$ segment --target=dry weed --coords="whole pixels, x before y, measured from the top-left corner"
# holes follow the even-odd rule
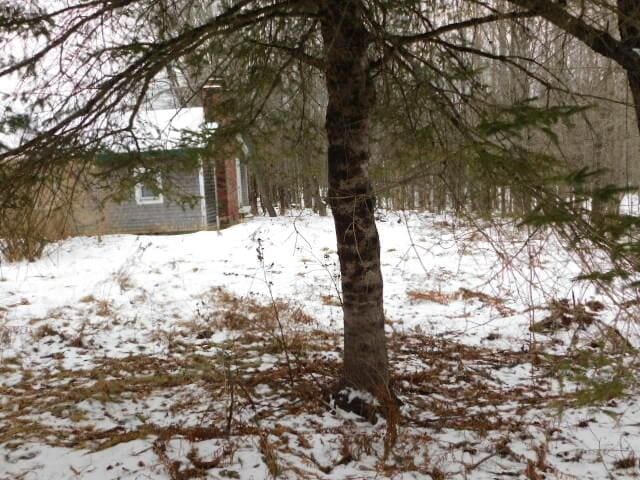
[[[450,303],[455,298],[455,294],[450,293],[446,293],[439,291],[417,291],[413,290],[406,293],[409,299],[415,302],[422,301],[427,301],[441,304],[442,305],[446,305]]]
[[[110,317],[113,312],[112,313],[111,303],[110,301],[105,299],[101,299],[96,301],[96,312],[95,312],[97,316],[106,317]]]
[[[338,306],[338,307],[342,306],[342,302],[341,302],[340,298],[336,297],[337,296],[331,295],[321,294],[320,297],[323,304],[329,306]]]
[[[277,452],[272,443],[269,441],[268,434],[260,431],[259,442],[259,449],[263,456],[263,459],[272,478],[277,478],[281,472],[281,468],[279,464]]]
[[[515,311],[505,305],[505,300],[498,297],[489,295],[482,292],[474,291],[465,288],[461,288],[457,291],[459,298],[464,300],[475,299],[486,305],[493,307],[504,317],[513,315]]]
[[[135,287],[135,285],[129,274],[125,271],[119,270],[114,276],[115,281],[120,288],[121,294]]]
[[[505,305],[505,300],[498,297],[492,296],[481,292],[469,290],[465,288],[461,288],[455,292],[432,291],[434,290],[422,291],[413,290],[406,292],[409,299],[414,302],[427,301],[447,305],[453,301],[460,300],[468,301],[469,300],[477,300],[484,304],[494,308],[504,317],[513,315],[515,311]]]
[[[37,341],[47,337],[52,337],[57,336],[63,339],[66,337],[62,333],[55,329],[49,324],[45,324],[38,328],[33,334],[33,338]]]
[[[619,459],[614,462],[614,469],[628,469],[635,468],[638,464],[638,460],[633,452],[625,457]]]
[[[466,478],[473,478],[484,463],[501,456],[518,463],[517,474],[532,479],[551,477],[557,473],[550,469],[546,444],[532,447],[527,458],[514,452],[508,444],[537,426],[523,414],[573,400],[572,393],[561,399],[543,379],[533,384],[527,380],[508,388],[496,379],[495,371],[531,365],[533,354],[522,352],[497,352],[488,348],[472,347],[412,333],[394,333],[389,340],[389,351],[394,369],[394,393],[403,403],[401,411],[390,391],[378,395],[387,424],[365,425],[335,416],[327,425],[327,408],[321,399],[340,375],[340,359],[335,353],[342,340],[337,334],[312,328],[315,321],[295,306],[277,303],[286,338],[286,347],[297,353],[293,362],[294,385],[289,382],[291,373],[278,339],[274,305],[264,305],[217,290],[209,299],[216,308],[190,321],[177,324],[172,353],[163,356],[141,355],[115,359],[94,359],[96,367],[82,371],[70,371],[57,367],[46,374],[35,372],[10,387],[0,387],[0,395],[11,400],[0,404],[0,413],[12,427],[0,431],[0,444],[35,439],[68,448],[102,449],[137,439],[156,438],[153,448],[170,479],[190,479],[205,474],[223,476],[219,468],[234,465],[233,448],[259,448],[271,477],[323,478],[339,466],[374,456],[371,467],[380,478],[392,478],[406,472],[438,479],[451,478],[450,452],[472,456],[471,462],[459,464]],[[82,408],[88,404],[118,405],[127,402],[138,406],[137,428],[90,429],[86,425],[95,413]],[[198,418],[199,425],[155,423],[145,405],[146,399],[162,400],[164,418]],[[469,432],[469,440],[450,446],[446,453],[429,451],[438,441],[438,431]],[[229,341],[213,344],[208,334],[231,325],[242,330]],[[205,457],[194,443],[214,439],[219,445],[230,445]],[[324,458],[314,459],[317,434],[326,441],[333,454]],[[69,418],[72,423],[51,425],[37,419],[50,413]],[[170,441],[190,442],[181,454],[169,449]],[[553,360],[540,355],[538,369]],[[56,335],[56,330],[42,331],[48,335]],[[263,356],[271,358],[264,369]]]

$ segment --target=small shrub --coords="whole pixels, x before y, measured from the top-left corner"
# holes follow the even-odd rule
[[[63,337],[63,336],[59,331],[55,329],[51,326],[47,324],[40,326],[33,335],[35,340],[39,340],[48,337],[58,336]]]
[[[4,260],[8,262],[28,261],[33,262],[41,257],[47,244],[69,237],[68,221],[68,212],[48,206],[41,209],[34,201],[19,208],[0,212],[0,253]]]
[[[630,469],[635,467],[638,463],[638,460],[633,452],[629,456],[616,460],[614,464],[615,469]]]
[[[16,262],[24,260],[32,262],[41,257],[47,242],[43,239],[20,237],[4,236],[0,242],[0,252],[2,253],[2,257],[8,262]]]

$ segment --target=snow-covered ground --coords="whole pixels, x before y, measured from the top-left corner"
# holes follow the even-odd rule
[[[600,332],[613,325],[636,346],[637,325],[621,316],[608,298],[589,285],[572,281],[582,269],[551,235],[536,234],[527,244],[528,233],[507,226],[479,228],[451,217],[409,213],[384,213],[379,222],[390,351],[401,408],[398,420],[370,424],[340,411],[330,411],[319,394],[338,373],[341,323],[339,276],[332,219],[305,215],[273,219],[257,218],[223,231],[166,236],[115,236],[73,238],[50,247],[45,257],[34,263],[0,264],[0,479],[233,478],[487,478],[624,478],[640,471],[634,453],[640,449],[640,403],[621,391],[634,385],[633,377],[615,375],[617,363],[585,347],[595,336],[577,344],[576,327],[585,319]],[[529,327],[546,318],[568,319],[568,329],[549,332]]]

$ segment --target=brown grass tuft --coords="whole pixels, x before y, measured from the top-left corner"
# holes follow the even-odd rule
[[[407,296],[414,302],[425,301],[433,302],[445,305],[449,304],[455,298],[455,294],[450,293],[446,293],[439,291],[417,291],[413,290],[407,292]]]
[[[468,301],[469,300],[477,300],[484,304],[494,308],[504,317],[514,315],[514,310],[506,306],[504,300],[498,297],[493,296],[477,291],[473,291],[465,288],[461,288],[455,292],[429,291],[421,291],[413,290],[406,293],[411,301],[416,302],[427,301],[447,305],[453,301],[460,300]]]
[[[636,467],[638,464],[638,460],[632,452],[629,456],[619,459],[614,462],[614,469],[630,469]]]
[[[263,455],[263,459],[272,478],[277,478],[281,472],[281,468],[278,461],[277,452],[273,445],[269,440],[267,434],[263,432],[260,432],[259,447],[260,451]]]
[[[331,295],[321,294],[320,297],[323,304],[329,306],[342,306],[342,302],[341,302],[340,298],[336,297],[337,296]]]

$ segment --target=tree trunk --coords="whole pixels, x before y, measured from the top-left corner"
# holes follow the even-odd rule
[[[373,82],[369,75],[369,64],[367,56],[368,35],[363,23],[363,8],[360,1],[326,0],[322,21],[322,32],[326,62],[326,82],[328,101],[325,126],[328,140],[328,160],[329,184],[328,201],[333,213],[341,271],[344,323],[344,364],[342,386],[367,391],[379,397],[388,393],[389,378],[383,307],[383,284],[380,265],[380,245],[374,217],[375,198],[368,173],[369,149],[369,116],[375,97]]]
[[[270,217],[277,217],[277,214],[273,205],[270,194],[270,186],[266,180],[265,171],[260,164],[260,160],[255,160],[251,163],[256,173],[254,177],[256,181],[257,191],[259,195],[262,208],[264,213],[266,211]]]
[[[249,197],[251,209],[251,214],[257,217],[258,213],[258,189],[256,179],[254,174],[250,174],[249,178],[250,180]]]
[[[315,176],[313,179],[313,189],[314,209],[319,215],[323,217],[327,216],[327,207],[321,196],[319,182]]]
[[[283,216],[285,215],[288,209],[289,204],[287,198],[287,193],[284,187],[279,187],[278,186],[277,191],[280,207],[280,215]]]
[[[303,181],[303,193],[302,197],[303,201],[303,207],[306,209],[313,209],[313,188],[311,179],[307,176],[305,176],[302,181]]]
[[[618,9],[617,13],[618,21],[618,27],[622,43],[627,47],[634,50],[640,48],[640,4],[635,0],[618,0],[617,5]],[[640,72],[625,68],[630,89],[632,96],[638,129],[640,130]]]
[[[277,213],[273,205],[270,194],[270,188],[266,187],[260,188],[262,185],[259,181],[258,185],[260,190],[260,200],[263,210],[267,212],[270,217],[277,217]]]

